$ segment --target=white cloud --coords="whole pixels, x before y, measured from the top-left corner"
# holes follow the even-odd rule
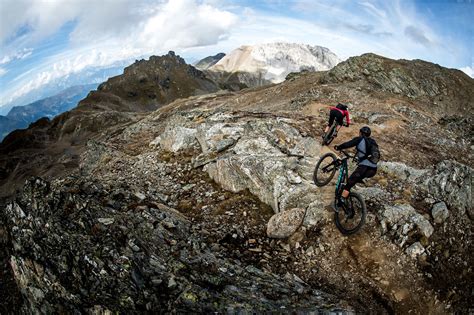
[[[178,42],[191,44],[195,42],[200,43],[206,38],[215,38],[213,32],[225,30],[236,21],[236,16],[232,13],[220,10],[211,4],[193,0],[104,0],[98,1],[88,0],[0,0],[0,43],[4,43],[8,40],[20,42],[23,46],[27,43],[35,43],[57,31],[67,22],[76,23],[70,37],[72,41],[82,45],[111,38],[132,41],[137,40],[137,34],[147,33],[139,37],[149,46],[147,40],[152,39],[155,46],[158,40],[164,38],[169,39],[170,32],[178,36]],[[193,39],[189,32],[193,26],[198,38]],[[210,31],[208,36],[199,32]]]
[[[372,3],[368,2],[360,2],[360,6],[361,5],[371,14],[375,17],[381,19],[386,19],[387,17],[387,12],[382,9],[378,7]]]
[[[96,39],[100,36],[123,32],[138,21],[142,17],[146,17],[147,9],[143,9],[144,6],[149,7],[159,5],[161,1],[103,0],[99,1],[87,0],[1,0],[0,5],[0,43],[10,40],[15,40],[30,43],[35,43],[60,29],[67,22],[78,22],[73,35],[75,39],[92,38]]]
[[[80,44],[87,42],[97,41],[98,39],[110,37],[122,38],[132,34],[136,34],[139,30],[142,23],[150,18],[156,11],[161,9],[162,1],[157,0],[150,2],[142,1],[120,0],[105,0],[100,1],[94,1],[92,8],[88,8],[91,3],[86,7],[81,9],[80,15],[78,19],[78,23],[71,35],[72,40]]]
[[[23,80],[20,80],[16,87],[3,102],[8,103],[19,97],[24,95],[49,83],[55,80],[66,76],[72,74],[78,73],[90,67],[106,67],[111,65],[118,61],[133,57],[135,54],[133,50],[130,51],[104,47],[100,49],[89,47],[79,51],[69,52],[53,56],[53,57],[36,69],[32,69],[30,76],[26,75]]]
[[[4,75],[8,72],[7,70],[1,67],[0,68],[0,77]]]
[[[474,78],[474,67],[470,66],[466,66],[459,69],[468,75],[472,78]]]
[[[32,54],[33,50],[34,49],[28,48],[24,48],[24,49],[17,51],[9,55],[4,55],[0,60],[0,65],[6,64],[11,62],[12,61],[24,59],[28,57]]]
[[[165,49],[185,48],[190,47],[211,45],[226,37],[230,29],[237,21],[237,17],[232,13],[220,10],[207,4],[198,4],[193,1],[178,0],[174,0],[167,3],[162,10],[148,20],[141,31],[137,41],[138,46],[145,47],[158,47]]]

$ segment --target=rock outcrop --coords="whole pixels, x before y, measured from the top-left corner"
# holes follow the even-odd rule
[[[474,105],[474,93],[472,89],[472,79],[460,70],[447,69],[435,64],[419,60],[410,61],[406,60],[393,60],[373,54],[365,54],[358,57],[352,57],[333,68],[325,75],[324,82],[366,82],[371,86],[381,91],[402,95],[412,99],[431,98],[435,106],[431,106],[425,110],[441,113],[448,111],[454,114],[467,113]]]
[[[160,137],[159,141],[162,148],[174,152],[181,150],[197,149],[202,152],[194,158],[194,165],[198,167],[203,166],[210,177],[224,188],[233,192],[248,190],[262,201],[272,207],[275,212],[283,211],[293,208],[304,208],[308,214],[306,218],[314,224],[326,218],[320,192],[307,178],[312,176],[301,171],[301,165],[306,159],[318,156],[321,152],[321,145],[311,138],[303,135],[293,125],[299,123],[295,120],[276,117],[272,118],[260,118],[236,114],[232,115],[218,113],[207,117],[205,122],[195,122],[192,116],[200,117],[202,113],[196,112],[179,124],[177,119],[171,119],[165,131]]]
[[[209,56],[203,59],[202,59],[195,63],[195,67],[200,70],[206,70],[211,67],[215,64],[225,56],[225,53],[219,53],[213,56]]]
[[[37,178],[28,181],[21,195],[14,201],[8,204],[5,210],[7,226],[12,232],[13,252],[10,259],[11,268],[25,303],[17,311],[28,313],[54,313],[61,312],[74,313],[145,312],[154,310],[184,312],[263,312],[278,309],[294,312],[304,311],[315,312],[350,309],[339,305],[335,297],[311,288],[301,280],[288,279],[222,256],[222,248],[207,245],[207,234],[196,228],[190,220],[177,211],[159,203],[140,203],[140,197],[129,193],[126,188],[108,187],[96,182],[67,178],[50,183]]]
[[[470,218],[474,220],[474,207],[473,198],[474,176],[474,169],[466,165],[461,164],[454,161],[445,161],[436,165],[430,176],[425,179],[422,185],[433,198],[439,199],[445,201],[447,205],[458,210],[463,214],[467,212]]]

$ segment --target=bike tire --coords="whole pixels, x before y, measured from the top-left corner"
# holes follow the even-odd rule
[[[316,165],[313,174],[313,180],[316,186],[321,187],[327,185],[332,179],[337,169],[336,163],[337,159],[336,155],[333,153],[326,153],[326,154],[322,156]],[[321,177],[323,176],[317,176],[323,172],[323,168],[327,168],[325,167],[330,167],[324,172],[328,173],[328,178],[325,179]],[[325,159],[328,164],[322,167],[321,166],[323,162]]]
[[[334,139],[334,134],[336,130],[336,124],[333,124],[328,132],[325,136],[323,140],[323,145],[329,145]]]
[[[344,235],[351,235],[357,233],[362,227],[365,223],[366,217],[366,211],[367,213],[366,205],[364,200],[360,194],[351,192],[348,197],[351,204],[354,205],[354,201],[357,201],[358,205],[359,205],[357,209],[355,209],[354,221],[355,225],[354,227],[348,227],[345,222],[342,221],[343,217],[347,219],[347,216],[343,208],[339,208],[339,212],[335,212],[335,223],[340,232]]]
[[[329,138],[328,136],[328,138],[325,142],[326,145],[328,145],[333,141],[335,137],[333,136],[333,132]]]

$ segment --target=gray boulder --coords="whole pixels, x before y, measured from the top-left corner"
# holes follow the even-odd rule
[[[431,210],[431,213],[434,220],[434,222],[439,224],[444,222],[447,218],[449,215],[449,211],[447,207],[445,202],[439,202],[435,204],[434,204]]]
[[[473,197],[474,177],[474,170],[470,167],[457,162],[447,160],[449,161],[443,161],[437,164],[431,173],[431,176],[427,177],[421,186],[435,199],[445,201],[449,207],[457,209],[463,213],[467,213],[470,218],[474,219]]]
[[[272,216],[267,224],[267,235],[268,237],[281,239],[286,238],[292,235],[301,225],[303,221],[305,214],[305,210],[300,208],[296,208],[278,213]]]
[[[397,177],[402,180],[407,180],[413,182],[425,175],[430,171],[428,170],[420,170],[406,165],[406,164],[398,162],[385,162],[383,161],[378,164],[379,165],[379,169],[389,174]]]
[[[432,235],[434,228],[424,216],[420,214],[409,204],[402,204],[398,205],[386,205],[379,213],[379,218],[382,225],[382,229],[386,232],[389,230],[397,230],[400,236],[408,234],[411,231],[415,229],[417,233],[428,238]]]
[[[181,126],[177,126],[167,130],[156,139],[150,143],[150,146],[156,145],[156,142],[160,144],[162,148],[168,151],[175,152],[186,149],[192,148],[197,146],[196,133],[197,133],[196,129],[183,127]]]
[[[422,246],[420,242],[415,242],[407,248],[405,252],[410,256],[413,258],[415,258],[421,255],[425,252],[425,248]]]

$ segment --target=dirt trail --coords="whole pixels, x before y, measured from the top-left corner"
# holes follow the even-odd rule
[[[425,279],[417,272],[416,263],[402,253],[400,248],[382,237],[378,228],[375,215],[368,209],[367,223],[358,234],[346,237],[342,235],[333,223],[323,226],[320,236],[309,240],[309,245],[317,246],[325,253],[306,267],[319,270],[315,278],[339,289],[345,287],[349,295],[356,291],[359,296],[353,296],[354,300],[365,296],[379,301],[388,313],[441,314],[446,313],[444,305],[438,301],[434,292],[429,289]],[[329,184],[320,188],[327,211],[331,212],[330,216],[332,221],[332,209],[331,205],[334,199],[334,188],[338,172]],[[325,145],[321,151],[321,156],[330,152],[335,152]]]
[[[427,290],[425,280],[417,273],[413,262],[408,258],[402,254],[399,248],[380,239],[372,237],[367,233],[361,233],[352,239],[348,239],[347,244],[347,256],[343,258],[348,261],[353,259],[361,272],[362,276],[374,281],[374,287],[390,297],[391,300],[397,303],[397,309],[404,312],[410,312],[436,314],[444,313],[444,308],[437,300],[434,292]]]
[[[391,313],[410,314],[446,314],[446,306],[437,300],[436,294],[431,290],[425,280],[417,271],[414,261],[404,255],[398,247],[376,236],[373,226],[365,226],[358,234],[347,237],[343,236],[332,223],[324,226],[319,236],[314,239],[310,237],[307,245],[318,246],[321,250],[317,258],[313,260],[305,267],[309,270],[317,270],[316,275],[309,279],[325,284],[344,294],[351,300],[377,301],[379,308],[382,304],[386,312]]]

